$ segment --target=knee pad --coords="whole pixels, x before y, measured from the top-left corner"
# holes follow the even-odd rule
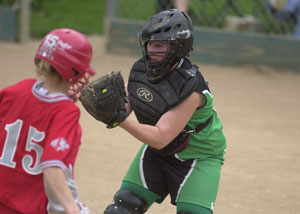
[[[133,192],[129,190],[125,189],[121,189],[115,194],[114,199],[114,204],[109,205],[104,212],[104,214],[144,214],[147,210],[147,203],[145,199]]]

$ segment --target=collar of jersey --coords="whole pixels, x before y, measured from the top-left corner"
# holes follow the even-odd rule
[[[53,103],[53,102],[57,102],[65,100],[71,100],[66,94],[62,93],[48,93],[48,90],[42,87],[43,82],[39,81],[36,81],[33,86],[32,88],[32,92],[35,97],[40,100],[44,102]]]

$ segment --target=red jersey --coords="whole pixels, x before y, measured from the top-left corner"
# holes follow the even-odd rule
[[[44,190],[42,168],[53,166],[57,166],[61,168],[65,171],[69,168],[74,168],[74,163],[81,143],[82,131],[79,123],[80,111],[78,107],[73,103],[67,95],[60,93],[48,94],[46,90],[41,87],[41,83],[33,79],[27,79],[0,91],[0,203],[20,212],[26,214],[41,214],[46,213],[46,208],[48,201]]]

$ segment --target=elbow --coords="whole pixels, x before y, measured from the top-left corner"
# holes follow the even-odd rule
[[[149,145],[155,149],[159,150],[163,150],[166,147],[172,142],[173,138],[168,134],[165,134],[161,133],[156,137],[154,137],[151,139],[155,141],[152,141],[152,145]]]
[[[154,148],[154,149],[161,150],[165,148],[170,142],[166,141],[160,141],[158,142],[154,143],[156,144],[150,145],[150,146]]]
[[[150,146],[153,147],[154,149],[161,150],[166,146],[164,146],[160,145],[156,145],[154,146]]]

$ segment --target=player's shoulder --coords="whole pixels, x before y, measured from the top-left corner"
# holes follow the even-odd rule
[[[202,79],[204,79],[203,75],[200,70],[198,66],[198,65],[192,63],[189,59],[185,58],[184,59],[184,60],[182,64],[181,68],[188,70],[193,70],[196,75],[197,76],[201,78]]]
[[[32,78],[27,78],[29,79],[25,79],[20,81],[15,84],[15,86],[20,87],[27,87],[25,86],[30,87],[32,87],[37,80]]]
[[[36,80],[32,78],[27,78],[29,79],[25,79],[18,82],[5,88],[7,90],[24,90],[26,88],[31,88],[36,81]]]
[[[185,58],[184,57],[184,62],[183,62],[181,67],[184,71],[190,75],[195,77],[197,80],[197,84],[196,91],[200,92],[200,93],[205,90],[209,90],[208,85],[208,83],[203,75],[200,71],[199,67],[195,64],[192,63],[189,59]]]
[[[34,84],[36,80],[34,79],[25,79],[23,80],[18,82],[14,84],[0,90],[1,96],[4,96],[9,97],[13,99],[17,99],[15,98],[20,97],[26,96],[25,95],[31,88]]]
[[[65,100],[65,101],[58,102],[53,104],[54,105],[49,105],[49,108],[47,108],[47,112],[48,110],[50,114],[55,115],[53,116],[57,118],[61,118],[64,120],[68,118],[77,119],[79,119],[80,115],[80,109],[76,104],[71,101],[69,101]]]
[[[58,109],[64,110],[64,112],[70,112],[68,113],[75,112],[80,112],[80,109],[79,108],[73,101],[69,100],[65,100],[57,103]]]
[[[145,72],[145,62],[143,57],[141,58],[134,63],[131,70],[133,71],[144,72]]]

